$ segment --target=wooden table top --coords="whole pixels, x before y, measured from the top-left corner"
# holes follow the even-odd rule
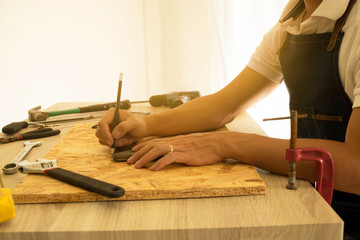
[[[0,224],[0,239],[100,239],[342,239],[343,229],[343,222],[327,203],[308,182],[298,180],[298,190],[286,190],[287,177],[277,175],[258,169],[259,173],[266,185],[266,195],[226,197],[182,199],[160,200],[146,200],[103,202],[71,203],[41,204],[24,204],[16,205],[16,218]],[[42,139],[42,146],[30,152],[26,159],[32,161],[45,156],[66,133],[73,127],[75,123],[66,123],[59,127],[62,131],[60,135]],[[265,134],[247,113],[243,113],[226,127],[232,130],[261,134]],[[11,160],[23,147],[22,141],[0,145],[0,164],[3,165]],[[12,175],[5,175],[1,172],[6,187],[13,189],[21,180],[25,176],[20,173]],[[58,110],[88,105],[92,103],[58,103],[47,110]],[[132,111],[151,112],[158,111],[146,104],[140,104],[132,107]],[[90,114],[95,117],[103,114],[99,112]],[[96,123],[99,119],[85,120]]]

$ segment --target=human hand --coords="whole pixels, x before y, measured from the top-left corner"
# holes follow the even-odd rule
[[[119,110],[119,123],[114,129],[113,125],[115,112],[115,108],[110,108],[98,123],[97,128],[96,135],[99,139],[99,144],[105,145],[112,146],[115,138],[115,147],[119,147],[129,145],[134,142],[136,142],[143,138],[146,134],[146,125],[142,117],[136,115],[124,110]]]
[[[220,131],[218,132],[196,133],[185,135],[181,135],[173,137],[162,138],[158,138],[139,143],[132,150],[136,152],[126,161],[130,164],[135,164],[135,168],[142,168],[148,163],[158,158],[158,161],[153,164],[150,169],[154,171],[162,169],[163,167],[172,163],[182,163],[188,165],[204,165],[217,163],[221,161],[225,158],[223,149],[222,140],[226,135],[227,131]]]

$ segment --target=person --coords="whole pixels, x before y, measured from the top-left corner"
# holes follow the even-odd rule
[[[142,141],[133,147],[134,155],[128,159],[128,163],[133,164],[137,168],[141,168],[151,161],[158,159],[149,169],[154,171],[159,170],[172,163],[181,163],[189,165],[197,165],[212,164],[230,158],[265,169],[277,174],[288,175],[288,163],[285,159],[284,149],[288,148],[289,140],[231,131],[209,131],[223,126],[231,121],[240,113],[273,90],[284,80],[289,92],[291,110],[297,110],[299,114],[307,114],[307,118],[298,119],[298,136],[297,147],[319,147],[328,150],[333,157],[335,170],[334,191],[332,206],[345,222],[345,236],[351,236],[355,239],[360,237],[360,95],[360,4],[354,0],[290,0],[284,10],[278,23],[266,34],[247,65],[234,80],[218,92],[198,98],[171,110],[145,116],[138,116],[125,111],[120,111],[120,122],[113,130],[111,126],[114,116],[114,109],[110,109],[99,122],[96,134],[101,144],[112,146],[115,138],[115,146],[124,146],[138,141],[147,136],[163,136],[147,141]],[[300,162],[297,166],[297,177],[314,182],[315,178],[316,166],[314,162]]]

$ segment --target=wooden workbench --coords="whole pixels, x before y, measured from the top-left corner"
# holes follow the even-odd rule
[[[342,239],[343,229],[343,222],[308,182],[298,180],[299,188],[295,191],[285,189],[287,182],[287,177],[275,175],[262,170],[258,170],[266,185],[266,195],[252,196],[204,198],[161,200],[150,200],[74,203],[40,204],[26,204],[16,205],[16,215],[15,219],[0,224],[0,239],[4,240],[29,239],[84,239],[88,240],[97,239],[330,239]],[[74,125],[74,123],[61,126],[62,133],[58,136],[44,139],[41,147],[29,153],[27,159],[31,161],[44,156]],[[265,134],[246,112],[227,126],[231,130]],[[0,164],[2,165],[10,161],[22,148],[22,141],[0,145]],[[24,176],[19,173],[9,176],[2,175],[6,185],[13,189],[21,180]],[[79,106],[80,104],[61,103],[53,106],[50,110],[56,110]],[[145,104],[138,106],[137,111],[149,111],[150,107]],[[81,105],[89,105],[89,103],[82,103]]]

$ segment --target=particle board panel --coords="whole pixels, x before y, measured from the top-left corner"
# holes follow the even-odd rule
[[[42,174],[28,174],[13,191],[13,198],[16,203],[39,203],[62,202],[80,202],[105,201],[155,199],[192,198],[207,197],[251,195],[265,194],[266,186],[254,167],[229,159],[217,164],[202,166],[188,166],[180,164],[172,164],[159,171],[152,171],[148,169],[152,163],[141,169],[137,169],[132,165],[122,162],[116,162],[112,160],[112,153],[110,148],[99,144],[95,134],[95,130],[90,127],[94,124],[83,123],[76,125],[49,153],[43,158],[50,159],[57,159],[59,167],[123,187],[125,191],[125,195],[119,198],[110,198],[72,186]]]

